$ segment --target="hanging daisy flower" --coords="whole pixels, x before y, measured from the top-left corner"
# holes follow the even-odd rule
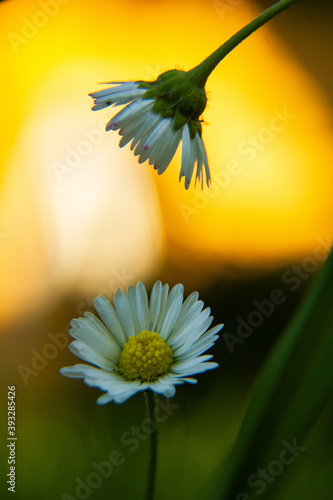
[[[111,87],[89,94],[94,100],[93,110],[99,110],[109,106],[127,105],[107,123],[106,130],[118,130],[122,137],[118,145],[122,147],[131,142],[131,149],[138,158],[139,164],[148,161],[160,175],[166,170],[174,156],[181,140],[182,144],[181,170],[179,180],[185,177],[185,188],[188,190],[196,164],[196,178],[203,186],[204,170],[208,187],[210,184],[210,174],[207,157],[202,137],[202,128],[199,118],[205,108],[207,100],[204,88],[198,87],[190,72],[172,70],[162,74],[153,82],[142,81],[130,82],[107,82]]]
[[[140,281],[136,287],[130,286],[125,294],[120,288],[115,294],[113,306],[104,296],[96,297],[94,304],[100,318],[89,312],[82,317],[71,322],[70,334],[75,340],[68,346],[72,353],[90,364],[78,364],[60,369],[60,373],[70,378],[83,378],[87,385],[99,388],[106,393],[99,397],[97,403],[102,404],[110,402],[122,403],[138,392],[151,391],[170,397],[174,396],[176,385],[186,382],[193,383],[198,382],[190,376],[218,367],[217,363],[208,361],[213,355],[201,355],[214,344],[223,325],[218,325],[207,331],[213,320],[209,308],[203,309],[204,303],[198,299],[198,292],[193,292],[183,303],[183,285],[178,284],[169,292],[169,286],[158,281],[154,284],[149,301],[145,286]]]
[[[280,0],[239,31],[217,49],[198,65],[189,71],[171,70],[161,74],[155,81],[107,82],[111,87],[89,94],[94,100],[93,110],[99,110],[109,106],[127,105],[108,122],[106,130],[118,130],[122,138],[119,144],[121,147],[130,142],[135,155],[139,156],[139,164],[148,161],[161,174],[166,170],[176,152],[180,139],[183,144],[180,175],[179,180],[185,176],[185,188],[188,190],[196,164],[196,180],[200,181],[203,188],[203,168],[205,172],[208,187],[211,180],[207,157],[202,137],[202,131],[200,117],[206,107],[207,99],[205,91],[205,86],[208,78],[217,65],[236,47],[255,31],[277,15],[300,0]]]

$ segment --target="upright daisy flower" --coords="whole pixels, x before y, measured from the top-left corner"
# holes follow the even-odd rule
[[[130,286],[125,294],[120,288],[115,294],[113,306],[104,296],[97,297],[94,302],[95,308],[100,318],[89,312],[82,317],[71,322],[70,334],[75,340],[68,346],[72,353],[90,364],[78,364],[60,369],[60,373],[70,378],[83,378],[87,385],[99,388],[106,393],[99,397],[97,403],[104,404],[111,402],[122,403],[138,392],[151,391],[170,397],[175,395],[175,386],[185,382],[197,383],[191,376],[218,367],[217,363],[209,361],[213,355],[202,355],[214,344],[223,325],[216,326],[207,331],[213,320],[209,308],[203,309],[204,303],[198,299],[198,293],[194,292],[183,302],[183,285],[178,284],[169,292],[169,286],[158,281],[154,284],[149,301],[145,286],[140,281],[136,287]]]
[[[175,154],[181,139],[183,147],[182,151],[181,168],[179,180],[185,176],[185,189],[189,188],[196,163],[196,179],[203,185],[203,168],[205,172],[207,185],[210,185],[210,174],[207,157],[202,137],[202,128],[199,118],[205,108],[207,100],[204,89],[198,86],[190,71],[170,70],[160,75],[155,81],[107,82],[111,87],[89,94],[94,100],[93,110],[99,110],[109,106],[127,105],[107,123],[106,130],[118,130],[122,137],[118,145],[122,147],[131,142],[131,149],[138,158],[139,164],[149,160],[149,164],[153,165],[158,174],[162,174],[167,168]]]

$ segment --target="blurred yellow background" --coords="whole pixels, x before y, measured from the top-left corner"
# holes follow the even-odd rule
[[[331,193],[332,113],[320,84],[270,25],[263,28],[240,46],[221,63],[208,80],[209,103],[203,117],[206,123],[203,133],[212,172],[212,185],[210,189],[191,186],[187,193],[179,182],[180,150],[165,174],[159,177],[148,164],[139,165],[127,146],[121,151],[117,145],[119,138],[115,133],[106,133],[103,128],[114,110],[92,113],[88,93],[97,89],[99,81],[153,79],[162,71],[176,67],[191,69],[237,30],[252,19],[263,8],[251,2],[226,2],[182,1],[144,2],[32,1],[7,1],[1,4],[2,111],[1,130],[1,274],[3,278],[1,322],[43,305],[56,295],[78,287],[84,293],[96,293],[113,279],[115,287],[123,284],[113,277],[122,273],[130,277],[129,281],[152,280],[165,262],[172,261],[172,269],[189,276],[191,284],[210,283],[218,269],[277,266],[311,253],[318,239],[331,237],[333,206]],[[283,18],[306,8],[299,4],[275,22],[283,26]]]

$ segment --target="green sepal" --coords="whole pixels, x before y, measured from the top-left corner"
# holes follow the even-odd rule
[[[173,118],[175,114],[175,112],[174,108],[167,108],[165,109],[160,111],[161,116],[164,118]]]
[[[165,98],[158,98],[155,102],[153,108],[153,112],[156,113],[160,114],[163,118],[172,118],[175,114],[175,109],[171,107],[168,106],[164,99]]]
[[[202,130],[199,118],[206,106],[207,100],[206,94],[204,89],[194,83],[187,72],[179,70],[170,70],[160,75],[154,82],[140,82],[139,88],[147,89],[141,98],[144,99],[151,99],[155,100],[152,112],[160,114],[164,118],[174,118],[174,129],[178,130],[188,123],[192,140],[198,132],[201,137]]]
[[[174,70],[169,70],[159,75],[160,76],[156,79],[156,83],[161,83],[169,79],[174,76],[180,77],[179,76],[182,74],[186,74],[186,72],[181,70],[173,69]]]
[[[169,91],[168,95],[167,96],[168,100],[174,104],[172,105],[176,105],[181,102],[184,97],[189,90],[189,85],[187,80],[182,81],[178,79],[178,82],[175,84],[173,86]]]
[[[198,119],[203,112],[206,106],[207,100],[206,96],[205,91],[200,89],[196,87],[191,87],[193,88],[188,89],[186,93],[179,102],[179,106],[180,112],[186,115],[191,118]]]
[[[202,132],[202,128],[201,123],[197,120],[190,120],[188,123],[189,130],[191,139],[194,139],[197,133],[198,133],[201,138]]]
[[[188,119],[187,118],[187,117],[180,113],[178,109],[176,109],[174,120],[174,130],[176,131],[183,127],[186,123]]]
[[[135,81],[135,83],[139,83],[138,88],[140,88],[149,89],[153,87],[155,83],[155,81],[150,82],[148,81]]]
[[[160,96],[157,88],[153,86],[154,87],[149,88],[141,97],[141,99],[155,99]]]

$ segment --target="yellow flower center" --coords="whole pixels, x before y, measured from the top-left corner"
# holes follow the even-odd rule
[[[129,337],[128,342],[125,343],[119,360],[119,371],[127,380],[140,380],[146,382],[151,382],[157,379],[158,377],[167,373],[172,361],[172,350],[165,341],[161,338],[159,334],[145,330],[134,337]]]

